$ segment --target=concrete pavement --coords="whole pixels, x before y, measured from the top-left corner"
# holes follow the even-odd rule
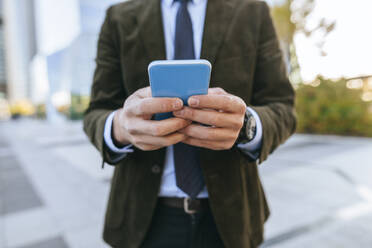
[[[69,123],[65,125],[51,126],[43,122],[27,121],[0,124],[0,138],[2,142],[1,151],[0,182],[2,182],[0,194],[0,203],[6,211],[0,212],[0,247],[5,248],[19,247],[23,248],[36,247],[65,248],[106,247],[101,238],[103,220],[109,188],[109,182],[112,172],[110,167],[103,171],[100,168],[100,156],[89,143],[82,131],[81,123]],[[12,209],[14,204],[17,209]],[[9,198],[9,194],[14,196]]]
[[[104,214],[107,200],[112,169],[107,165],[103,171],[100,167],[101,160],[97,151],[92,147],[83,133],[81,122],[70,122],[58,125],[50,125],[41,121],[24,120],[17,122],[8,122],[0,123],[0,248],[96,248],[106,247],[101,238]],[[372,139],[330,136],[295,135],[260,166],[260,173],[268,198],[272,214],[266,226],[266,241],[262,247],[292,248],[297,247],[372,247]]]
[[[266,242],[263,247],[283,247],[287,248],[302,247],[372,247],[372,139],[333,136],[295,135],[283,146],[274,153],[267,162],[259,166],[265,188],[268,194],[272,215],[266,226]]]

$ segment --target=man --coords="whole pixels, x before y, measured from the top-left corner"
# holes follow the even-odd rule
[[[268,6],[264,2],[253,0],[136,0],[115,5],[108,10],[98,43],[97,66],[93,83],[91,102],[84,119],[84,129],[92,142],[101,153],[104,162],[116,165],[106,215],[104,234],[105,241],[114,247],[132,248],[143,247],[217,247],[237,248],[256,247],[263,241],[263,224],[270,215],[256,166],[267,159],[268,155],[294,132],[296,122],[293,110],[294,92],[288,80]],[[151,98],[147,67],[152,60],[167,59],[194,59],[198,58],[208,59],[212,64],[211,87],[207,96],[194,96],[189,99],[187,108],[178,98]],[[156,121],[152,119],[155,113],[173,112],[174,117],[166,120]]]

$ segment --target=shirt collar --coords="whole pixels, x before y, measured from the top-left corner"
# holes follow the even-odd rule
[[[163,5],[164,3],[167,7],[171,7],[174,2],[174,0],[161,0],[163,1]],[[208,0],[190,0],[191,3],[197,5],[198,5]]]

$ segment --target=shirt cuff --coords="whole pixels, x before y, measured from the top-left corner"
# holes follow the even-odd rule
[[[105,143],[110,150],[111,152],[119,154],[127,153],[131,153],[135,151],[132,148],[133,146],[134,145],[130,144],[122,148],[117,147],[114,143],[112,137],[112,129],[113,119],[116,111],[114,111],[108,116],[105,123],[104,132],[104,139]]]
[[[237,147],[241,149],[243,151],[249,153],[255,153],[259,150],[261,149],[263,133],[262,123],[260,119],[260,118],[256,112],[256,111],[249,107],[247,107],[247,109],[253,116],[256,122],[256,134],[254,138],[250,142],[242,144],[242,143],[237,145]]]

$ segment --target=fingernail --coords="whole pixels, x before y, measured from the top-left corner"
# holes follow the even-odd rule
[[[182,107],[183,103],[182,101],[178,99],[179,100],[176,100],[173,104],[173,108],[176,109],[180,109],[178,108]]]
[[[190,98],[189,101],[189,105],[192,106],[198,106],[199,104],[199,99],[195,98]]]

